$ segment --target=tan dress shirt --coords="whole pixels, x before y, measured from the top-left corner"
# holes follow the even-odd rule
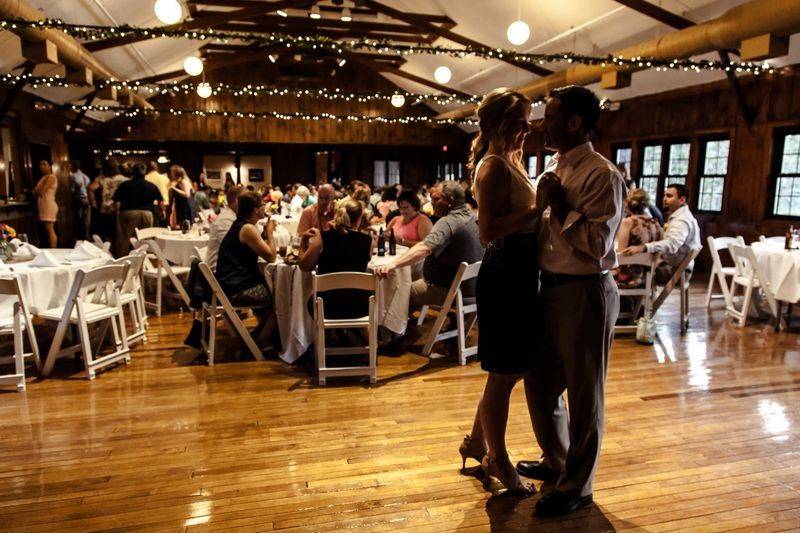
[[[545,169],[558,175],[566,192],[566,200],[571,209],[562,226],[557,217],[551,215],[549,207],[544,211],[540,225],[539,244],[539,259],[542,270],[553,273],[576,275],[599,273],[617,267],[617,261],[614,243],[621,221],[625,194],[625,184],[616,166],[594,150],[591,143],[587,142],[563,154],[556,154]]]

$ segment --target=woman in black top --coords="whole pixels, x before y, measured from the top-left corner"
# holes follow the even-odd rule
[[[357,230],[364,215],[364,207],[360,202],[348,198],[339,206],[331,229],[321,232],[316,228],[309,229],[302,237],[301,249],[305,249],[299,261],[300,268],[305,271],[310,271],[316,268],[319,275],[337,272],[366,272],[371,256],[372,240],[371,236]],[[341,289],[327,292],[323,295],[326,317],[336,319],[358,318],[368,315],[369,293],[356,289]]]
[[[268,221],[262,237],[255,224],[264,217],[264,204],[259,194],[252,192],[247,192],[239,196],[237,214],[237,218],[222,241],[219,250],[216,271],[216,276],[224,292],[235,306],[263,306],[264,313],[256,330],[256,342],[266,347],[269,335],[275,326],[275,318],[273,297],[258,267],[258,257],[270,262],[274,261],[276,256],[273,235],[275,224],[273,220]]]

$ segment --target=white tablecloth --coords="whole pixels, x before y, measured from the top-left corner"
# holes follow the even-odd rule
[[[200,248],[207,246],[209,238],[208,234],[204,234],[199,236],[195,235],[185,234],[178,232],[172,232],[157,236],[156,241],[161,248],[166,259],[172,263],[183,266],[190,266],[194,247]]]
[[[36,267],[30,266],[30,261],[18,263],[11,263],[0,266],[0,277],[11,277],[15,275],[19,277],[24,296],[31,312],[35,313],[64,305],[77,272],[81,269],[86,270],[103,265],[110,261],[110,257],[86,260],[66,262],[56,267]],[[13,305],[16,298],[0,296],[0,317],[6,318],[13,316]],[[74,250],[68,249],[47,249],[58,261],[66,261],[67,256]]]
[[[800,250],[785,250],[782,243],[766,242],[753,242],[752,248],[762,272],[768,280],[775,294],[776,299],[787,302],[794,303],[800,301]]]
[[[292,236],[297,235],[297,230],[299,223],[299,215],[297,216],[288,217],[285,215],[273,215],[271,218],[275,221],[277,226],[284,229]]]
[[[298,266],[278,262],[266,265],[265,277],[274,297],[278,325],[283,351],[279,355],[285,362],[292,363],[302,355],[315,340],[316,330],[312,315],[308,311],[307,304],[312,295],[312,279],[310,273],[301,271]],[[378,309],[378,324],[400,335],[405,333],[409,312],[409,304],[411,281],[411,267],[405,267],[397,270],[391,276],[379,282],[376,297]],[[397,256],[381,257],[374,256],[369,265],[369,269],[388,263]],[[398,255],[406,250],[402,247],[398,247]]]

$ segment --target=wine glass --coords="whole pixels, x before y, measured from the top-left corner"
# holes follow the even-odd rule
[[[189,233],[190,228],[190,224],[189,220],[183,220],[181,224],[182,233],[185,234]]]

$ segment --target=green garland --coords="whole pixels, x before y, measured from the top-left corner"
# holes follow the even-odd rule
[[[267,46],[278,45],[315,51],[341,54],[345,51],[368,50],[374,52],[399,55],[423,54],[448,56],[461,58],[471,56],[493,59],[503,59],[525,64],[540,64],[561,62],[600,66],[615,65],[626,68],[641,69],[700,71],[704,70],[745,72],[757,75],[763,72],[775,72],[768,63],[737,62],[710,60],[697,61],[686,58],[623,57],[611,55],[596,56],[566,52],[543,54],[519,53],[513,50],[475,46],[453,47],[395,44],[388,40],[361,38],[342,41],[323,36],[296,36],[280,33],[249,32],[206,29],[185,30],[168,27],[153,27],[149,28],[127,25],[111,26],[70,24],[57,19],[32,20],[4,18],[0,20],[0,29],[28,28],[33,29],[55,29],[88,41],[94,41],[132,36],[151,38],[167,37],[227,43],[233,40],[250,42]]]

